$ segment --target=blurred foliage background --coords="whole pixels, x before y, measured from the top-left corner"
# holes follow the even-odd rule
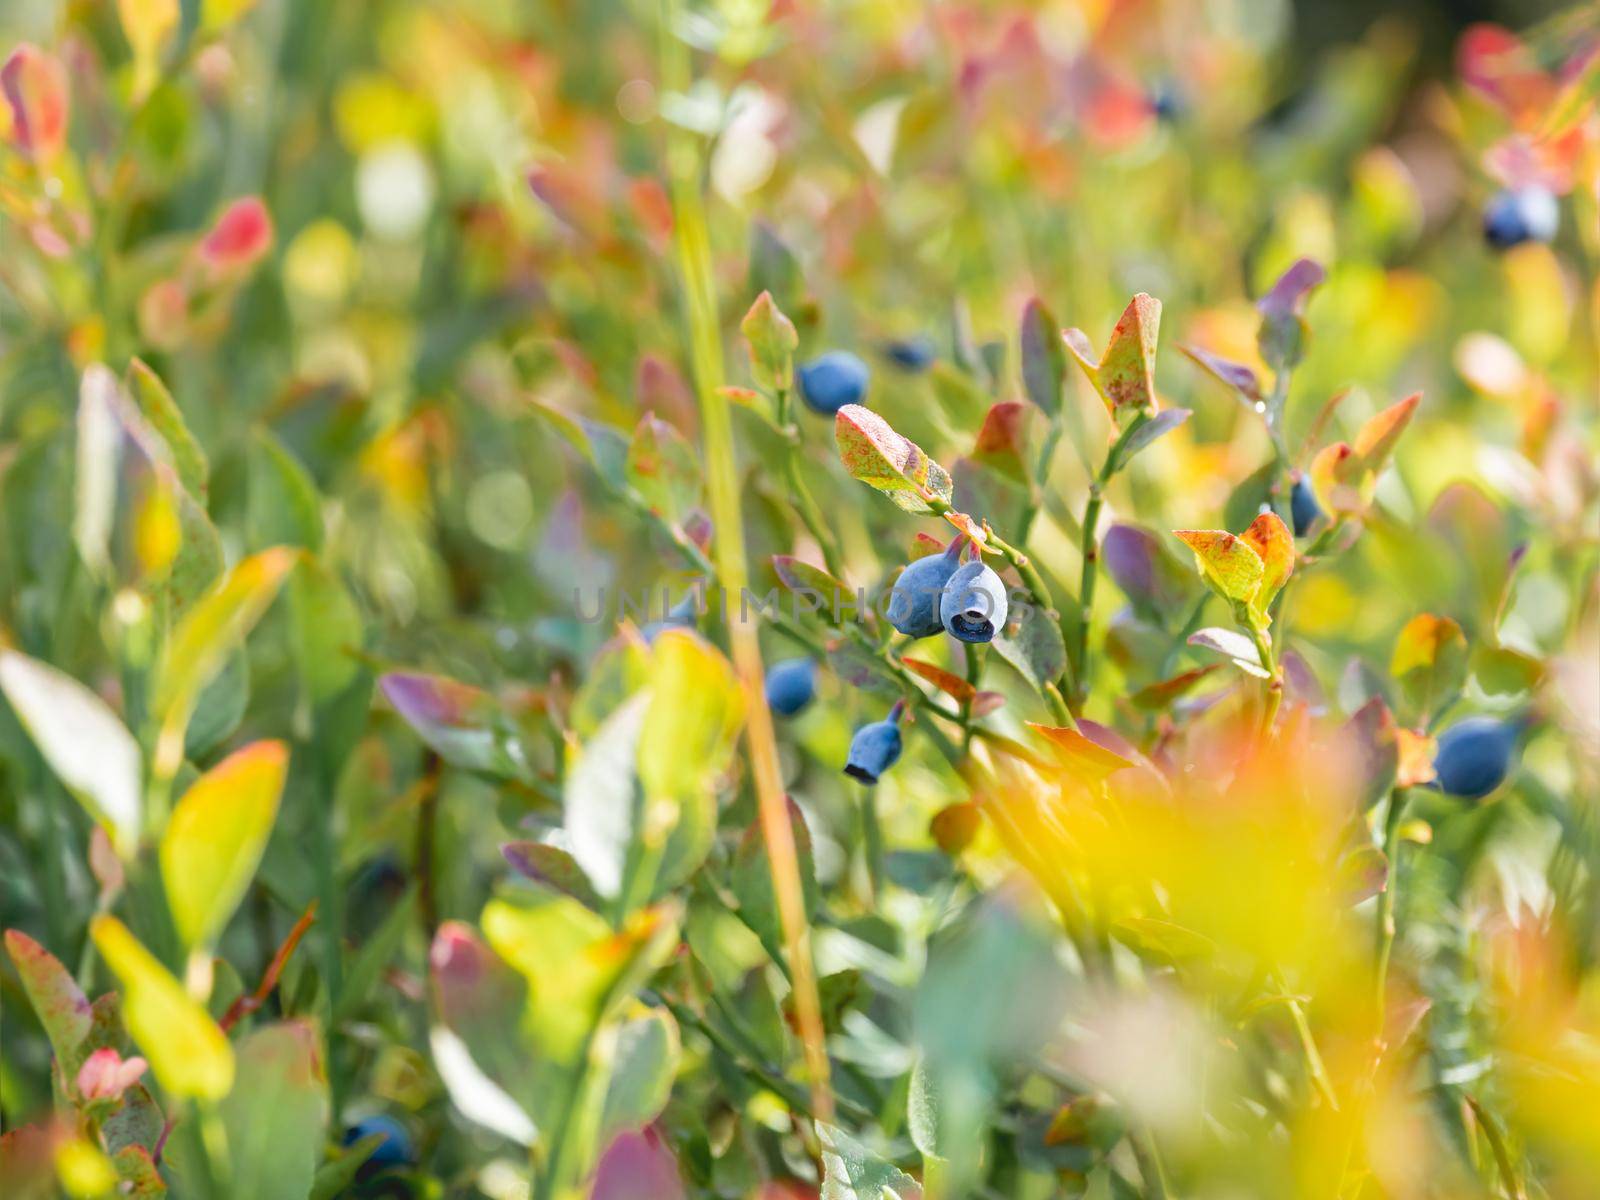
[[[0,926],[20,932],[0,973],[0,1121],[20,1194],[708,1196],[1592,1196],[1600,1182],[1600,857],[1592,804],[1600,787],[1600,256],[1599,11],[1593,4],[1095,0],[1045,4],[396,0],[9,0],[0,25],[0,569]],[[952,533],[939,517],[883,504],[841,465],[829,420],[796,403],[785,349],[769,378],[745,315],[763,291],[794,326],[794,362],[846,348],[871,367],[866,404],[955,475],[950,503],[1016,543],[1060,608],[1039,653],[900,643],[812,613],[757,623],[764,657],[818,660],[817,698],[776,731],[807,929],[798,944],[762,847],[788,824],[761,783],[759,702],[726,622],[669,613],[717,559],[715,387],[730,384],[742,536],[756,593],[783,586],[785,558],[876,593]],[[1420,391],[1352,502],[1308,536],[1270,633],[1284,713],[1271,746],[1251,741],[1260,681],[1187,635],[1233,610],[1204,591],[1172,529],[1243,531],[1331,446],[1360,439]],[[1191,413],[1095,482],[1120,423],[1062,353],[1061,325],[1100,348],[1134,293],[1160,298],[1152,407]],[[1526,722],[1509,779],[1478,804],[1429,790],[1437,737],[1470,715]],[[841,775],[855,728],[910,700],[904,758],[872,789]],[[1531,188],[1558,204],[1557,226],[1506,249],[1483,236],[1496,198]],[[1304,344],[1291,363],[1257,340],[1273,283],[1306,258],[1326,273],[1278,315]],[[1179,345],[1248,370],[1255,393],[1196,367]],[[77,1000],[112,991],[126,1012],[80,1028]],[[1056,760],[1027,724],[1090,732]],[[815,959],[817,1039],[796,949]],[[711,311],[696,312],[696,262],[707,266]],[[978,438],[1007,403],[1006,439]]]

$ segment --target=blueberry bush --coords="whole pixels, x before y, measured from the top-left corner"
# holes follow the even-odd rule
[[[1070,4],[364,0],[13,0],[0,16],[0,1193],[28,1197],[896,1200],[1018,1197],[1584,1200],[1600,1189],[1600,9],[1506,4],[1510,24],[1457,24],[1460,6],[1398,5],[1363,29],[1340,5],[1102,0]]]

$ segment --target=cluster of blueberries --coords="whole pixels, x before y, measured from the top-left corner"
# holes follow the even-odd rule
[[[965,643],[987,643],[1004,627],[1007,615],[1007,590],[999,575],[977,558],[962,562],[963,539],[958,538],[945,550],[914,560],[904,568],[892,590],[887,617],[897,632],[915,639],[946,632]],[[1437,788],[1449,794],[1474,800],[1490,794],[1506,778],[1523,725],[1485,717],[1461,721],[1440,736],[1436,760]],[[1485,211],[1485,238],[1498,249],[1529,241],[1550,241],[1558,225],[1557,200],[1546,188],[1530,185],[1498,192]],[[830,350],[800,365],[796,371],[798,390],[809,409],[830,416],[846,405],[865,402],[871,369],[858,355],[846,350]],[[903,747],[899,723],[904,704],[896,704],[885,719],[862,726],[852,739],[844,773],[871,785],[899,759]],[[764,686],[771,711],[786,718],[797,715],[811,703],[816,692],[817,664],[807,657],[780,661],[770,669]],[[885,342],[882,352],[899,368],[912,373],[928,369],[936,355],[935,346],[925,335]],[[1309,481],[1297,475],[1292,486],[1290,509],[1295,537],[1305,537],[1325,514]]]

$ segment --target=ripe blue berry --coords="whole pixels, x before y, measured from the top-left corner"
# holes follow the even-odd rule
[[[959,549],[953,544],[952,548],[913,561],[902,572],[892,588],[887,614],[890,624],[900,633],[916,638],[932,636],[940,632],[943,626],[940,614],[940,603],[944,590],[959,566]]]
[[[814,699],[816,687],[817,669],[815,661],[809,658],[801,657],[777,662],[768,671],[765,682],[765,695],[769,708],[776,714],[787,717],[795,716],[806,708]]]
[[[951,577],[940,600],[940,615],[943,626],[954,637],[966,643],[985,643],[991,641],[999,630],[1003,629],[1007,618],[1008,606],[1005,583],[993,570],[980,561],[975,560],[962,565]]]
[[[1479,799],[1493,792],[1507,778],[1518,740],[1519,726],[1490,717],[1473,717],[1457,723],[1439,735],[1434,763],[1438,789],[1450,795],[1470,799]]]
[[[1314,525],[1324,514],[1309,481],[1302,475],[1295,479],[1291,494],[1291,514],[1295,537],[1305,537]]]
[[[1173,80],[1164,80],[1155,84],[1148,93],[1148,101],[1151,113],[1162,122],[1175,122],[1183,116],[1187,108],[1186,98]]]
[[[930,367],[936,356],[936,349],[931,339],[924,335],[918,334],[911,337],[889,341],[883,348],[885,354],[896,366],[909,373],[920,373]]]
[[[807,405],[819,414],[832,415],[845,405],[862,403],[866,395],[870,374],[867,364],[855,354],[847,351],[830,351],[800,366],[797,371],[800,392]]]
[[[853,736],[844,773],[868,785],[876,784],[881,776],[898,760],[902,751],[902,738],[898,723],[904,705],[902,701],[894,706],[886,719],[860,727]]]
[[[1483,220],[1484,235],[1489,244],[1496,249],[1506,249],[1528,241],[1549,242],[1555,237],[1559,224],[1559,206],[1556,198],[1548,189],[1538,185],[1526,185],[1518,188],[1502,190],[1492,197],[1485,210]]]
[[[358,1121],[346,1129],[342,1141],[343,1145],[348,1146],[375,1134],[384,1136],[364,1164],[364,1169],[381,1170],[408,1165],[415,1159],[410,1133],[397,1119],[384,1114],[377,1114]]]

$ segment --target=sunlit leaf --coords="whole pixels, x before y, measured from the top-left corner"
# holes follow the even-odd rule
[[[137,357],[129,362],[128,377],[131,393],[142,415],[171,451],[175,468],[185,489],[198,498],[205,496],[209,475],[209,464],[204,451],[187,426],[181,410],[163,382],[149,366]]]
[[[1367,421],[1358,432],[1354,449],[1369,471],[1381,470],[1410,421],[1421,401],[1421,393],[1416,393],[1379,412]]]
[[[200,691],[222,666],[228,654],[241,642],[268,608],[299,554],[290,548],[276,547],[245,558],[184,616],[169,640],[158,673],[151,704],[162,724],[155,765],[158,776],[171,777],[181,760],[184,732]]]
[[[1269,511],[1259,515],[1239,538],[1257,553],[1263,565],[1263,572],[1260,584],[1251,601],[1256,611],[1264,616],[1268,611],[1271,603],[1292,573],[1296,557],[1292,533],[1275,513]]]
[[[1468,645],[1460,625],[1451,618],[1422,613],[1411,619],[1399,632],[1390,663],[1390,672],[1399,682],[1420,717],[1424,719],[1433,712],[1436,706],[1454,696],[1465,683],[1469,665]]]
[[[227,1094],[235,1078],[234,1050],[214,1020],[115,917],[99,916],[92,921],[90,930],[96,949],[123,986],[127,1027],[163,1088],[174,1095],[216,1100]]]
[[[1063,332],[1063,341],[1103,400],[1119,427],[1125,427],[1135,414],[1154,415],[1158,406],[1154,378],[1154,364],[1160,323],[1161,303],[1145,293],[1139,293],[1130,302],[1115,326],[1103,356],[1095,358],[1090,341],[1080,329],[1068,329]]]
[[[160,845],[160,865],[169,906],[179,935],[190,949],[212,946],[245,893],[261,859],[275,821],[287,772],[288,746],[280,741],[261,741],[237,751],[195,781],[174,807]]]
[[[965,679],[932,663],[909,657],[902,656],[900,662],[904,667],[961,703],[971,700],[976,694],[976,688]]]
[[[673,522],[681,521],[698,500],[700,485],[699,459],[695,450],[676,428],[647,412],[637,426],[628,447],[625,471],[627,481],[653,511]]]
[[[66,70],[61,60],[28,42],[22,42],[13,49],[0,70],[0,93],[9,107],[11,139],[38,164],[50,164],[65,148],[71,94]]]
[[[138,745],[119,719],[100,697],[58,669],[12,650],[0,650],[0,689],[46,761],[65,786],[108,831],[119,854],[127,859],[135,852],[141,832],[143,773]]]
[[[725,768],[744,715],[744,698],[730,663],[717,649],[689,630],[669,629],[657,637],[652,649],[648,704],[638,743],[638,771],[648,799],[681,799],[695,794]]]
[[[133,52],[135,63],[134,95],[143,98],[155,84],[159,71],[161,57],[169,40],[177,30],[180,18],[179,0],[117,0],[117,7],[124,33]]]
[[[1266,678],[1270,675],[1260,660],[1260,656],[1253,641],[1248,637],[1236,631],[1218,627],[1211,627],[1199,630],[1189,636],[1188,644],[1215,651],[1231,659],[1239,668],[1256,677]]]
[[[1197,346],[1180,344],[1178,349],[1220,382],[1234,390],[1245,400],[1252,404],[1260,402],[1263,398],[1260,382],[1254,370],[1248,366],[1222,357]]]
[[[800,344],[793,322],[779,310],[770,293],[762,291],[741,322],[740,329],[748,345],[754,377],[759,387],[775,391],[789,388],[791,382],[793,354]]]
[[[1078,778],[1097,785],[1115,772],[1134,765],[1129,759],[1107,748],[1075,729],[1028,722],[1028,726],[1048,743],[1054,756]]]
[[[77,417],[76,502],[73,518],[73,535],[82,559],[92,572],[103,577],[110,569],[110,543],[117,492],[117,478],[120,456],[121,427],[115,409],[119,384],[114,374],[102,364],[91,364],[84,372],[80,388]]]
[[[1197,568],[1204,579],[1220,596],[1238,603],[1248,603],[1260,588],[1265,571],[1264,563],[1253,547],[1242,539],[1223,531],[1213,530],[1175,530],[1174,534],[1194,551]]]
[[[815,1128],[822,1147],[822,1160],[824,1171],[824,1195],[830,1200],[921,1200],[922,1190],[915,1180],[889,1162],[873,1154],[838,1127],[819,1122]]]
[[[913,513],[930,512],[929,498],[949,503],[953,487],[949,474],[914,443],[894,431],[882,417],[861,405],[846,405],[838,410],[835,419],[835,434],[842,462],[852,476],[884,493],[902,509]]]

